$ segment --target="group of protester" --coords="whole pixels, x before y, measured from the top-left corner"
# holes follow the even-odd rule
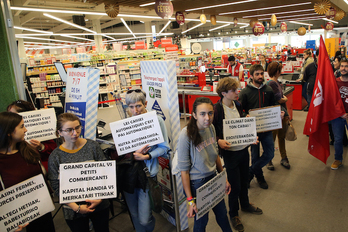
[[[290,170],[290,166],[285,147],[285,134],[289,118],[286,106],[287,99],[278,80],[283,66],[277,62],[272,62],[266,66],[271,79],[266,84],[264,78],[264,64],[250,66],[250,78],[246,87],[238,94],[239,78],[223,78],[219,82],[216,90],[221,99],[214,105],[209,98],[197,98],[193,105],[192,116],[180,134],[177,147],[178,163],[185,194],[189,203],[187,217],[196,217],[197,209],[195,198],[197,189],[206,183],[226,168],[227,176],[225,191],[228,195],[229,215],[234,230],[243,231],[244,227],[238,214],[239,210],[255,214],[263,214],[262,210],[249,202],[248,191],[251,182],[255,177],[260,187],[267,190],[268,186],[263,174],[262,168],[267,165],[270,170],[275,170],[272,161],[274,154],[274,140],[278,137],[281,159],[280,164]],[[102,161],[107,159],[97,142],[80,137],[82,127],[78,117],[69,113],[58,115],[56,133],[62,141],[57,148],[52,142],[24,141],[26,130],[22,116],[16,113],[35,109],[30,103],[23,101],[16,101],[8,107],[8,112],[0,112],[0,190],[10,187],[20,182],[39,174],[46,175],[43,161],[48,158],[48,183],[52,188],[55,195],[59,196],[59,165],[67,163]],[[164,142],[154,146],[145,146],[136,151],[117,159],[119,173],[118,180],[130,212],[136,232],[153,231],[155,226],[155,219],[152,212],[148,195],[149,188],[143,168],[147,167],[152,178],[156,178],[159,169],[158,156],[168,157],[169,145],[167,132],[162,118],[158,116]],[[223,129],[223,120],[248,117],[249,110],[277,105],[281,106],[282,129],[259,133],[257,141],[253,144],[232,146],[228,141],[224,140]],[[69,203],[63,205],[64,218],[71,231],[89,231],[89,220],[91,220],[95,231],[109,232],[109,201],[100,199]],[[146,113],[146,94],[141,90],[130,90],[125,94],[130,116],[134,116]],[[331,122],[335,139],[335,161],[338,168],[342,163],[342,137],[348,113]],[[348,91],[348,60],[340,59],[340,76],[337,82],[347,113],[348,107],[347,97]],[[55,231],[52,217],[50,212],[27,225],[27,231]],[[213,208],[217,222],[223,231],[232,231],[224,199]],[[208,213],[194,221],[194,231],[205,231],[209,218]],[[249,147],[251,148],[251,167],[250,162]],[[260,144],[264,152],[260,155]],[[224,168],[220,158],[224,160]]]

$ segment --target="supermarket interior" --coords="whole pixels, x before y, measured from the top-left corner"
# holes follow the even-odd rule
[[[302,134],[306,119],[308,106],[305,88],[301,80],[301,70],[307,58],[305,54],[309,48],[314,57],[319,48],[321,37],[325,43],[327,53],[332,62],[337,55],[348,58],[348,0],[288,0],[284,1],[254,0],[208,0],[194,1],[172,0],[60,0],[1,0],[0,42],[3,46],[0,50],[0,112],[4,111],[11,102],[21,99],[32,102],[36,109],[54,109],[57,115],[66,111],[67,104],[73,105],[72,94],[79,101],[78,92],[68,88],[72,70],[97,70],[97,82],[93,82],[93,71],[86,71],[91,75],[85,90],[87,106],[92,92],[96,95],[95,112],[84,111],[83,116],[95,115],[94,134],[104,152],[116,148],[109,123],[126,118],[125,98],[129,90],[142,89],[147,93],[148,108],[156,111],[165,121],[171,143],[170,148],[175,151],[177,135],[190,119],[195,100],[200,97],[210,98],[214,104],[221,99],[216,90],[218,80],[227,77],[237,79],[240,84],[238,92],[245,88],[250,78],[249,68],[255,64],[261,64],[265,70],[265,81],[270,80],[267,69],[268,64],[275,61],[283,65],[279,81],[282,85],[282,90],[287,99],[286,106],[289,117],[297,132],[297,140],[286,144],[292,165],[290,171],[281,167],[279,152],[276,147],[274,162],[275,171],[265,170],[265,176],[270,186],[268,190],[259,189],[256,182],[250,182],[249,199],[264,211],[263,216],[255,216],[242,212],[243,222],[246,231],[264,232],[313,231],[348,231],[348,224],[346,218],[348,206],[346,196],[348,188],[344,181],[348,171],[343,168],[334,173],[329,169],[334,157],[330,157],[325,165],[307,153],[308,137]],[[162,182],[165,204],[161,214],[155,213],[156,223],[155,231],[193,231],[193,220],[186,217],[186,203],[182,185],[174,176],[165,174],[171,172],[170,168],[163,167],[162,176],[158,177]],[[132,221],[123,198],[119,196],[110,206],[109,231],[133,231]],[[69,231],[57,198],[55,197],[54,223],[57,232]],[[211,211],[207,231],[221,231]],[[97,89],[91,89],[92,82],[97,84]],[[180,115],[178,122],[173,118]],[[335,149],[330,146],[332,155]],[[348,150],[344,147],[344,156]],[[157,78],[149,77],[156,74]]]

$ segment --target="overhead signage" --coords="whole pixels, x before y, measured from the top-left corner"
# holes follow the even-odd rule
[[[192,44],[192,52],[195,54],[197,54],[201,52],[202,48],[201,44],[197,43],[193,43],[195,44]]]
[[[253,109],[249,111],[249,115],[256,118],[256,130],[258,133],[261,132],[271,131],[279,129],[283,128],[282,127],[281,110],[279,104],[278,106],[266,107],[257,109]]]
[[[185,22],[185,17],[183,13],[181,12],[176,12],[176,13],[175,17],[177,22],[179,25],[183,25]]]
[[[171,1],[169,0],[156,0],[155,5],[155,10],[156,14],[162,18],[163,19],[168,19],[172,16],[173,12],[173,5]]]

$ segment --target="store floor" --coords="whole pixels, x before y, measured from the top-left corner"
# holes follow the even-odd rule
[[[276,151],[274,160],[275,171],[270,171],[264,168],[264,172],[265,178],[269,185],[269,189],[265,190],[258,187],[256,180],[252,180],[249,192],[250,201],[262,209],[264,213],[261,215],[252,215],[241,211],[240,216],[246,232],[291,232],[295,231],[306,232],[317,232],[332,231],[339,232],[348,231],[348,202],[347,198],[348,192],[348,159],[347,154],[348,148],[344,148],[344,166],[337,170],[331,170],[330,166],[333,161],[334,149],[331,145],[331,154],[326,165],[312,156],[307,151],[308,137],[302,134],[307,113],[302,111],[294,111],[294,117],[293,124],[298,134],[298,139],[293,142],[286,142],[287,151],[291,167],[290,171],[279,165],[280,159],[279,151]],[[110,221],[110,232],[124,232],[133,231],[130,219],[127,213],[123,213]],[[176,232],[175,227],[165,220],[161,215],[155,214],[156,220],[155,232]],[[57,232],[67,232],[69,230],[63,218],[62,211],[60,211],[54,220]],[[210,218],[206,231],[210,232],[221,231],[217,224],[213,213],[211,211]],[[119,203],[115,202],[113,207],[117,213],[121,210]],[[190,227],[188,231],[192,231],[193,225],[192,218],[189,222]]]

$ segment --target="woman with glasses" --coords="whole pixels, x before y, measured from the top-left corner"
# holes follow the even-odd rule
[[[150,232],[154,230],[155,224],[155,219],[152,213],[149,195],[149,188],[144,170],[143,171],[145,165],[147,167],[151,177],[155,179],[159,169],[159,164],[158,157],[168,158],[169,145],[168,137],[164,121],[160,116],[157,115],[164,140],[164,142],[150,147],[146,146],[134,152],[124,155],[122,160],[118,161],[118,182],[123,192],[127,205],[129,209],[136,232]],[[148,112],[146,108],[147,104],[145,91],[144,93],[141,89],[137,89],[133,90],[129,90],[126,95],[125,100],[128,107],[128,112],[131,117],[143,114]],[[120,165],[120,163],[125,163],[125,165]]]
[[[24,125],[23,117],[18,114],[10,112],[2,112],[0,115],[0,191],[10,187],[35,176],[43,173],[39,162],[40,160],[40,154],[24,140],[25,134],[27,130]],[[33,221],[27,226],[26,231],[31,232],[43,231],[48,232],[54,232],[55,230],[51,213],[48,213]]]
[[[57,148],[52,152],[48,162],[48,178],[56,195],[59,196],[59,181],[68,181],[59,179],[59,164],[84,162],[105,161],[106,159],[98,143],[89,139],[80,138],[81,130],[81,123],[78,117],[70,113],[64,113],[58,116],[56,134],[60,136],[63,140],[62,145]],[[89,232],[89,219],[91,219],[95,232],[108,232],[109,230],[108,224],[109,218],[109,202],[106,200],[93,200],[87,199],[84,201],[75,202],[64,204],[63,208],[64,217],[72,232]]]

